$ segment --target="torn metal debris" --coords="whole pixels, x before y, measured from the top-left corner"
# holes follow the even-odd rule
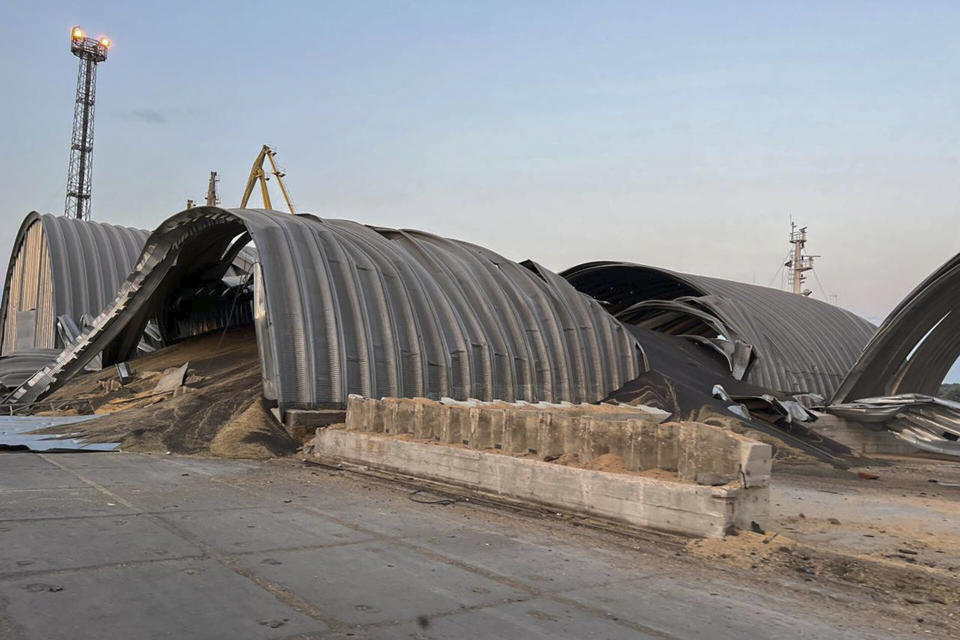
[[[623,262],[590,262],[570,268],[560,274],[579,290],[600,301],[611,314],[627,323],[677,335],[689,336],[720,351],[728,361],[734,377],[774,392],[803,393],[811,392],[830,397],[876,330],[872,324],[848,311],[816,300],[765,287],[704,276],[679,273],[659,268]]]
[[[35,433],[39,430],[51,427],[60,427],[96,419],[96,415],[74,416],[13,416],[0,416],[0,449],[17,450],[26,450],[38,452],[72,452],[95,451],[114,451],[119,447],[119,443],[94,443],[72,438],[69,434],[57,435]]]
[[[922,394],[902,394],[898,395],[863,399],[857,401],[830,405],[825,410],[832,414],[862,423],[883,425],[901,439],[924,451],[947,455],[960,456],[960,403]]]

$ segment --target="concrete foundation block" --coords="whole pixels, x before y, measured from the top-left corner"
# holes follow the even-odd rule
[[[350,395],[348,399],[347,411],[345,423],[348,430],[355,431],[372,431],[369,427],[368,410],[374,406],[374,401],[358,395]]]
[[[393,424],[393,420],[395,412],[395,403],[387,401],[380,401],[375,403],[371,412],[372,423],[371,424],[371,431],[378,433],[393,433],[395,428]]]
[[[350,432],[387,435],[410,434],[414,437],[477,451],[493,449],[516,456],[535,456],[544,461],[575,453],[583,464],[609,453],[622,457],[627,472],[657,469],[677,473],[679,482],[656,485],[638,485],[631,490],[619,485],[553,485],[556,464],[546,470],[513,465],[507,456],[494,457],[478,468],[480,458],[459,456],[434,462],[445,468],[479,469],[463,473],[480,474],[498,491],[505,479],[525,474],[530,499],[545,502],[560,500],[555,494],[576,491],[581,501],[608,514],[619,510],[635,519],[651,517],[665,527],[684,528],[688,501],[701,499],[675,490],[675,486],[700,487],[713,499],[697,507],[726,523],[732,516],[729,494],[716,491],[738,489],[745,505],[738,513],[749,513],[748,525],[754,521],[764,526],[772,455],[770,446],[720,428],[695,422],[663,422],[660,413],[619,406],[574,405],[494,402],[388,398],[376,400],[350,397],[344,429]],[[642,491],[630,500],[641,500],[643,507],[630,503],[623,491]],[[416,476],[420,467],[405,467],[409,459],[396,469]],[[586,470],[574,469],[570,473],[581,474]]]
[[[493,448],[495,434],[502,434],[504,417],[504,411],[501,409],[492,408],[488,410],[477,412],[476,420],[472,421],[473,430],[470,437],[470,446],[477,449],[482,449]]]
[[[636,462],[638,470],[643,470],[657,468],[659,463],[660,452],[657,445],[660,429],[659,424],[642,422],[638,426],[635,436],[636,440],[634,445],[635,449],[634,458]]]
[[[543,412],[539,421],[537,433],[535,439],[530,439],[527,443],[527,452],[535,454],[542,458],[558,458],[565,453],[564,442],[574,441],[580,422],[580,416],[559,412]]]
[[[771,476],[772,454],[772,448],[769,444],[747,441],[741,443],[739,454],[739,464],[743,483],[748,487],[769,487]]]
[[[423,439],[433,439],[437,435],[437,431],[443,419],[443,407],[438,403],[422,399],[416,399],[418,406],[418,419],[415,426],[414,436]]]
[[[769,498],[767,486],[748,489],[733,485],[716,487],[666,481],[632,475],[600,472],[476,450],[426,444],[339,429],[320,429],[314,441],[314,453],[320,458],[343,461],[469,488],[487,494],[525,501],[555,509],[642,527],[701,537],[720,537],[737,526],[748,527],[753,520],[764,527]]]
[[[680,431],[678,423],[672,423],[657,424],[656,431],[656,439],[655,446],[657,453],[657,461],[653,468],[658,468],[670,471],[677,471],[680,451]]]

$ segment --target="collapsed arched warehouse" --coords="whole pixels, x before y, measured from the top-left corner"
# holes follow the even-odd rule
[[[392,395],[541,401],[597,401],[644,370],[643,356],[635,337],[596,302],[574,290],[565,280],[533,263],[518,264],[480,247],[419,232],[368,227],[352,222],[258,210],[230,210],[201,206],[168,218],[149,238],[136,266],[111,305],[93,323],[93,328],[9,397],[14,403],[34,400],[81,369],[86,361],[101,352],[106,364],[131,357],[147,320],[158,316],[162,327],[176,322],[176,300],[184,288],[196,290],[220,281],[237,254],[252,240],[260,255],[254,270],[254,315],[266,396],[277,401],[280,409],[342,407],[351,392],[375,397]]]
[[[678,273],[665,269],[629,263],[603,261],[580,264],[561,273],[574,287],[601,302],[611,314],[628,324],[687,337],[720,351],[727,360],[734,377],[762,388],[788,393],[815,393],[829,400],[876,330],[874,325],[850,312],[833,305],[776,289],[703,276]]]
[[[150,234],[147,230],[61,216],[31,212],[23,221],[14,242],[6,274],[0,316],[0,388],[14,388],[39,369],[48,364],[72,341],[113,301],[119,288],[133,269]],[[218,322],[207,313],[203,318],[186,319],[189,326],[162,335],[152,321],[137,347],[144,352],[201,329],[218,326]],[[227,289],[245,274],[249,274],[257,255],[250,249],[244,249],[233,261],[226,273],[226,281],[219,284],[220,289]]]

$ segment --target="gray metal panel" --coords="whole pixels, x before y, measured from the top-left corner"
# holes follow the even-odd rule
[[[17,327],[15,343],[15,351],[26,351],[34,348],[36,328],[36,323],[37,309],[17,311]]]
[[[14,389],[39,370],[56,360],[59,350],[54,349],[29,349],[6,355],[0,356],[0,388]]]
[[[259,257],[256,248],[251,245],[240,249],[233,261],[231,269],[227,271],[228,275],[243,276],[253,273],[254,265],[259,261]]]
[[[960,354],[960,254],[957,254],[924,280],[890,313],[843,381],[833,398],[834,403],[849,402],[869,397],[915,393],[933,396],[938,394],[941,383]]]
[[[376,229],[352,222],[258,210],[229,210],[198,206],[171,217],[152,234],[134,271],[111,306],[94,324],[94,328],[60,356],[57,365],[40,372],[11,399],[31,400],[76,372],[90,356],[102,350],[122,359],[151,311],[163,307],[182,279],[219,278],[227,268],[233,241],[247,233],[257,247],[262,270],[261,291],[266,310],[266,323],[257,322],[259,341],[268,341],[267,350],[275,361],[276,391],[281,408],[310,408],[344,404],[351,392],[369,396],[416,396],[541,401],[597,401],[640,373],[644,366],[642,351],[626,327],[558,276],[534,264],[523,266],[477,246],[415,231]]]
[[[99,416],[27,416],[5,415],[0,417],[0,446],[27,449],[33,451],[61,452],[72,451],[113,451],[119,447],[119,443],[89,443],[81,440],[55,435],[33,433],[38,430],[56,426],[64,426],[95,419]]]
[[[678,273],[664,269],[629,263],[597,262],[576,266],[560,274],[580,290],[606,303],[608,310],[616,316],[635,303],[651,299],[671,300],[683,296],[699,296],[698,301],[716,315],[742,339],[754,347],[755,359],[743,380],[772,390],[814,392],[827,397],[831,396],[876,330],[874,325],[850,312],[827,303],[775,289],[703,276]]]

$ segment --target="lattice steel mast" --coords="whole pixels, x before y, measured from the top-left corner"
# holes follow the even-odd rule
[[[106,37],[94,38],[86,37],[80,27],[74,27],[71,32],[71,52],[79,58],[79,64],[75,108],[70,153],[65,209],[65,216],[81,219],[90,219],[93,139],[94,135],[94,113],[96,86],[96,72],[97,64],[106,60],[111,41]]]

